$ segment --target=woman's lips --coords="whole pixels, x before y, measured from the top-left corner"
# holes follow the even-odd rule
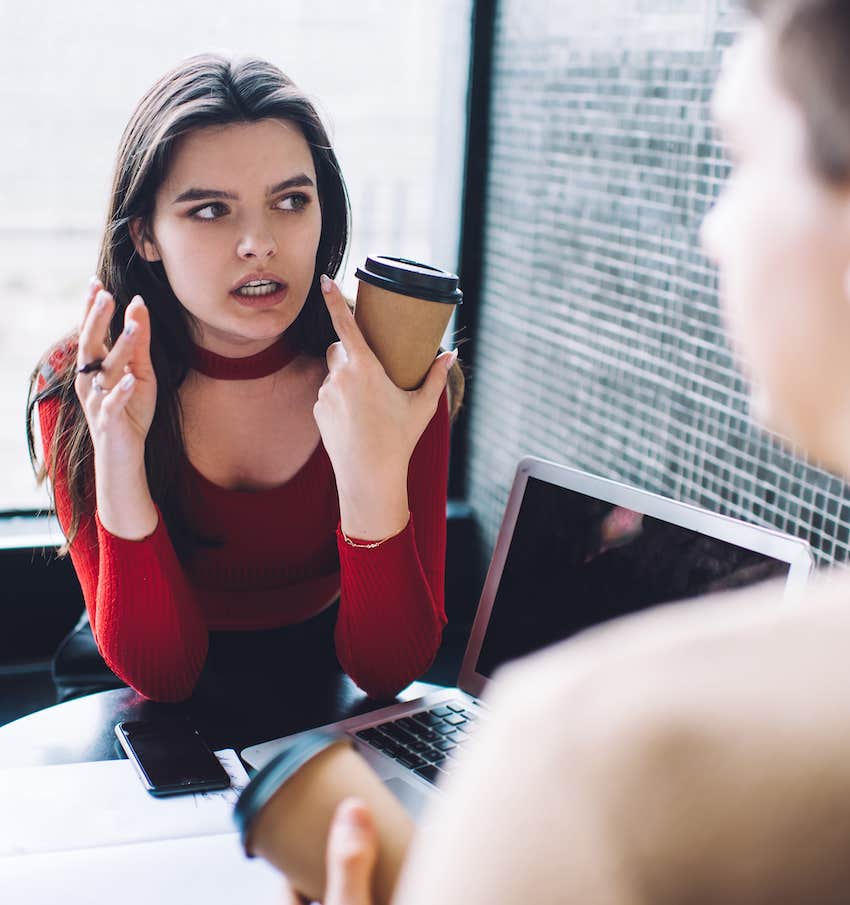
[[[264,309],[273,307],[281,303],[285,298],[288,291],[288,287],[284,285],[275,292],[263,295],[242,295],[235,291],[230,291],[230,296],[241,306],[253,309]]]

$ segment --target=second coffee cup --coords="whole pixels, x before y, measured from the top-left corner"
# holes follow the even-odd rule
[[[256,774],[240,796],[234,815],[241,832],[244,849],[249,856],[259,855],[279,869],[295,890],[312,901],[325,901],[327,840],[334,812],[343,799],[353,796],[365,801],[372,814],[378,837],[378,856],[373,874],[372,891],[374,905],[389,905],[413,831],[412,821],[405,810],[344,734],[316,731],[306,734],[271,761]]]
[[[443,335],[456,305],[462,304],[462,293],[458,287],[458,276],[409,259],[371,255],[355,274],[359,281],[355,306],[355,318],[367,342],[390,378],[398,386],[409,391],[420,386],[436,356]]]

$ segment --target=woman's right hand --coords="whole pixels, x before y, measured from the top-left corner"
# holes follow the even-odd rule
[[[108,328],[116,305],[112,295],[104,289],[99,280],[92,280],[86,297],[84,314],[79,337],[77,360],[78,368],[101,358],[102,366],[99,371],[76,375],[75,388],[85,414],[98,463],[135,469],[144,463],[145,440],[153,418],[156,400],[156,379],[150,356],[150,322],[148,312],[140,296],[136,296],[126,308],[123,331],[111,349],[106,344]]]

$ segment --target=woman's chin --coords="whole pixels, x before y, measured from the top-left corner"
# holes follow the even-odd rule
[[[822,415],[809,404],[782,408],[765,390],[752,386],[750,394],[750,408],[752,419],[763,428],[777,435],[795,453],[803,456],[814,465],[824,468],[842,476],[850,478],[850,443],[846,449],[842,447],[842,439],[823,429]]]
[[[212,344],[237,347],[274,342],[291,324],[294,319],[290,312],[266,311],[264,317],[259,317],[248,320],[234,319],[208,323],[198,322],[195,339],[203,346],[212,348]]]
[[[777,435],[788,445],[798,445],[808,449],[808,442],[812,439],[801,435],[801,431],[793,418],[779,406],[769,392],[765,390],[763,386],[756,384],[752,384],[750,390],[750,412],[752,420],[763,429]]]

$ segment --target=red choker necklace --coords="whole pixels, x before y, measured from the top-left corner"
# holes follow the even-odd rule
[[[232,358],[217,354],[192,343],[189,363],[191,368],[206,376],[222,380],[244,380],[257,379],[271,375],[287,366],[300,353],[293,341],[284,332],[278,340],[266,349],[248,357]]]

